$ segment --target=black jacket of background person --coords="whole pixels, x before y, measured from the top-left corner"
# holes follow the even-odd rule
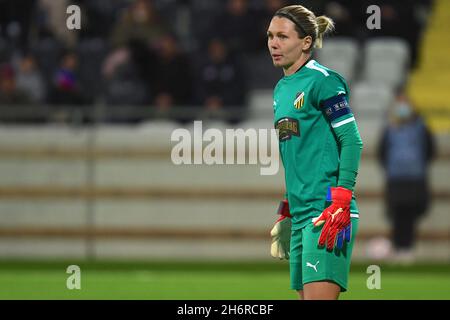
[[[407,207],[410,215],[422,215],[428,208],[430,201],[430,190],[428,180],[428,168],[431,161],[434,157],[436,152],[434,138],[426,125],[424,125],[422,134],[424,143],[422,152],[423,152],[426,163],[426,167],[425,174],[419,178],[410,179],[406,178],[391,178],[386,175],[386,179],[385,198],[388,208]],[[386,127],[383,132],[382,137],[378,146],[377,155],[379,161],[385,170],[386,169],[389,146],[389,140],[388,136],[389,127]],[[420,117],[415,117],[413,121],[422,121]]]

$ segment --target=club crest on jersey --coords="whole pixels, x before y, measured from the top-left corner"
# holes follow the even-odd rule
[[[279,140],[280,142],[285,141],[291,139],[292,135],[296,136],[300,136],[299,121],[296,119],[286,117],[278,120],[275,125],[275,129],[277,129],[279,133]]]
[[[296,99],[294,101],[294,106],[296,109],[300,109],[303,106],[304,102],[304,97],[305,93],[303,92],[298,92],[296,95]]]

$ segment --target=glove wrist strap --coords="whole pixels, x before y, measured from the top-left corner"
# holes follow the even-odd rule
[[[285,199],[281,201],[280,202],[277,213],[278,215],[285,216],[290,218],[292,217],[290,213],[288,201]]]
[[[351,190],[341,187],[335,187],[331,188],[331,195],[332,201],[336,204],[349,205],[352,199],[353,192]]]

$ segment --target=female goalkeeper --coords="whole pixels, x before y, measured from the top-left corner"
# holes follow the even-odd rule
[[[362,143],[354,117],[348,103],[349,97],[349,89],[345,81],[338,73],[323,66],[311,58],[313,48],[321,48],[323,35],[333,29],[333,21],[325,16],[316,17],[314,13],[299,4],[278,9],[271,21],[267,32],[268,46],[274,66],[283,68],[284,76],[276,85],[273,96],[274,120],[275,128],[279,130],[279,141],[280,153],[285,170],[286,195],[279,208],[280,217],[271,231],[272,239],[271,255],[281,259],[290,259],[290,274],[291,288],[298,291],[300,299],[337,299],[340,293],[347,290],[348,277],[353,244],[358,225],[358,210],[353,192],[359,165],[362,148]]]

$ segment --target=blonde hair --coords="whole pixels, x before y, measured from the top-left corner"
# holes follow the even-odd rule
[[[322,48],[323,39],[324,35],[334,30],[334,23],[332,19],[326,16],[322,16],[316,17],[314,13],[308,9],[300,5],[290,5],[277,10],[274,16],[282,17],[286,18],[290,20],[295,24],[295,28],[301,39],[307,36],[311,36],[313,41],[313,48]]]

